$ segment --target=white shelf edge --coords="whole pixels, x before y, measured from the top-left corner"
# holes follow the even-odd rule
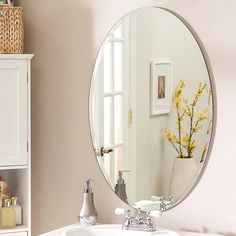
[[[0,229],[0,236],[2,234],[11,233],[24,232],[28,232],[28,227],[24,226],[17,226],[16,228],[12,229]]]
[[[33,58],[34,56],[34,54],[0,54],[0,60],[3,59],[19,59],[28,60]]]
[[[15,166],[14,165],[10,166],[0,166],[0,170],[10,170],[23,169],[27,169],[30,167],[27,165],[19,165]]]

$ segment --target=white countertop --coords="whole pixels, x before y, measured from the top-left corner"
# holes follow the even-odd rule
[[[223,236],[225,235],[217,234],[205,233],[193,232],[181,231],[177,231],[180,235],[181,236]]]

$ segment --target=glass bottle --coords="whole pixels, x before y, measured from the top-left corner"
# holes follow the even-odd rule
[[[16,197],[12,197],[11,200],[11,208],[14,208],[15,209],[16,219],[16,224],[17,226],[22,225],[22,207],[16,202],[18,202],[18,198]]]
[[[6,199],[4,202],[4,206],[1,208],[0,209],[0,228],[12,228],[16,227],[16,218],[15,209],[10,207],[11,205],[11,201],[10,199]]]

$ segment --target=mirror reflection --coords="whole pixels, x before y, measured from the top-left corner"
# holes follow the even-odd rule
[[[211,134],[213,116],[212,107],[212,95],[211,84],[206,64],[200,48],[192,34],[182,21],[168,11],[158,8],[143,8],[129,14],[116,24],[104,41],[95,65],[91,87],[90,100],[90,123],[93,143],[98,162],[105,177],[112,188],[121,199],[135,207],[139,207],[144,210],[167,210],[181,200],[193,186],[199,175],[207,157]]]

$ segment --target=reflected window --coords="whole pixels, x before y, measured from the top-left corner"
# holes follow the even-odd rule
[[[121,25],[111,34],[104,48],[104,103],[104,144],[106,148],[110,148],[114,151],[108,155],[104,160],[104,165],[108,174],[110,175],[111,181],[115,184],[118,177],[118,172],[121,167],[121,161],[123,157],[123,151],[124,142],[123,138],[124,122],[123,116],[124,116],[123,106],[124,98],[123,82],[124,78],[124,71],[123,67],[124,61],[124,42],[125,44],[123,26]]]

